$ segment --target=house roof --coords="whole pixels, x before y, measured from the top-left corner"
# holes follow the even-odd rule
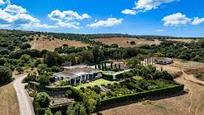
[[[68,68],[64,67],[64,71],[63,72],[55,73],[54,76],[59,76],[69,79],[75,78],[79,76],[87,74],[91,74],[99,72],[99,70],[91,68],[87,66],[77,66],[73,67],[66,67]]]

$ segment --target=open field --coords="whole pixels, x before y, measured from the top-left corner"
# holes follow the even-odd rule
[[[15,90],[12,83],[5,85],[0,87],[0,102],[1,100],[0,105],[0,115],[19,115],[19,109],[18,102]]]
[[[95,41],[99,41],[105,44],[109,45],[113,44],[117,44],[121,47],[132,47],[144,45],[150,45],[154,44],[156,45],[160,44],[160,41],[157,39],[149,40],[145,39],[131,38],[114,37],[113,37],[111,38],[99,38],[95,39]],[[130,43],[131,41],[135,41],[136,44],[135,45],[131,45]]]
[[[114,108],[102,111],[103,115],[135,115],[136,112],[140,115],[190,115],[203,115],[204,111],[204,101],[199,101],[203,99],[204,95],[204,85],[200,85],[194,82],[185,79],[193,76],[190,74],[183,74],[182,76],[175,79],[177,82],[185,85],[185,89],[188,93],[178,96],[163,99],[150,101],[145,101],[128,105]],[[164,70],[167,70],[173,72],[184,71],[187,69],[200,67],[204,65],[203,63],[193,62],[183,62],[179,60],[176,60],[174,64],[162,66]],[[157,65],[158,68],[161,68],[161,66]]]
[[[32,47],[32,49],[44,50],[44,49],[52,51],[54,51],[54,49],[60,47],[64,45],[62,44],[65,44],[69,46],[81,47],[85,47],[89,45],[84,43],[83,43],[79,41],[69,40],[52,39],[48,40],[50,39],[38,39],[37,41],[36,37],[33,41],[30,42],[32,43],[30,43]]]
[[[182,42],[189,43],[193,41],[197,41],[194,39],[165,39],[169,41],[173,41]]]

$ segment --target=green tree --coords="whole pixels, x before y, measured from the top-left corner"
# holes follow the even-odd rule
[[[24,82],[32,81],[36,81],[37,77],[37,73],[35,72],[30,72],[24,80]]]
[[[201,38],[198,42],[200,46],[200,47],[204,48],[204,40],[202,39]]]
[[[11,81],[12,79],[12,70],[11,72],[10,68],[4,66],[0,66],[0,83],[6,83]]]
[[[22,49],[26,49],[31,48],[31,45],[29,43],[25,43],[21,45],[20,48]]]
[[[6,58],[0,58],[0,65],[3,65],[7,62]]]
[[[43,115],[53,115],[53,113],[52,113],[50,108],[48,108],[45,110],[45,114]]]
[[[38,92],[34,98],[34,102],[37,106],[38,104],[40,108],[47,108],[48,107],[50,102],[50,98],[48,94],[44,92],[40,92],[39,94]]]
[[[44,56],[44,63],[48,65],[50,67],[54,66],[55,65],[61,65],[63,61],[63,59],[55,52],[47,52]]]
[[[23,55],[22,55],[20,59],[22,63],[26,63],[31,59],[30,55],[25,54]]]
[[[45,86],[45,85],[49,85],[49,81],[50,83],[49,79],[50,79],[48,75],[42,74],[44,75],[40,75],[39,77],[39,81],[40,85]]]
[[[86,110],[83,104],[81,103],[76,102],[78,103],[73,103],[69,104],[69,105],[67,109],[67,115],[87,115]]]
[[[133,59],[129,59],[127,63],[128,67],[131,68],[136,68],[140,63],[140,61],[136,58],[131,58]]]

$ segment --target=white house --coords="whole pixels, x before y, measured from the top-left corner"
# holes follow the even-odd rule
[[[55,79],[56,80],[66,80],[69,84],[74,85],[78,84],[79,83],[85,82],[97,79],[98,78],[102,77],[102,75],[100,71],[100,70],[95,69],[88,67],[90,66],[86,66],[82,65],[84,66],[74,66],[68,67],[64,67],[63,66],[64,70],[63,72],[55,73],[54,72],[53,76]]]

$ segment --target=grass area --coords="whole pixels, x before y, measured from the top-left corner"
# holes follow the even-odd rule
[[[90,87],[94,87],[96,85],[105,85],[117,83],[117,81],[111,81],[103,79],[97,79],[97,80],[87,83],[81,84],[75,87],[78,88],[85,87],[83,88]]]
[[[12,83],[2,86],[0,86],[0,102],[1,100],[0,107],[0,115],[19,115],[19,109],[18,102],[15,90],[12,84]]]
[[[138,80],[136,81],[142,80],[144,79],[140,76],[133,76],[133,79]]]

